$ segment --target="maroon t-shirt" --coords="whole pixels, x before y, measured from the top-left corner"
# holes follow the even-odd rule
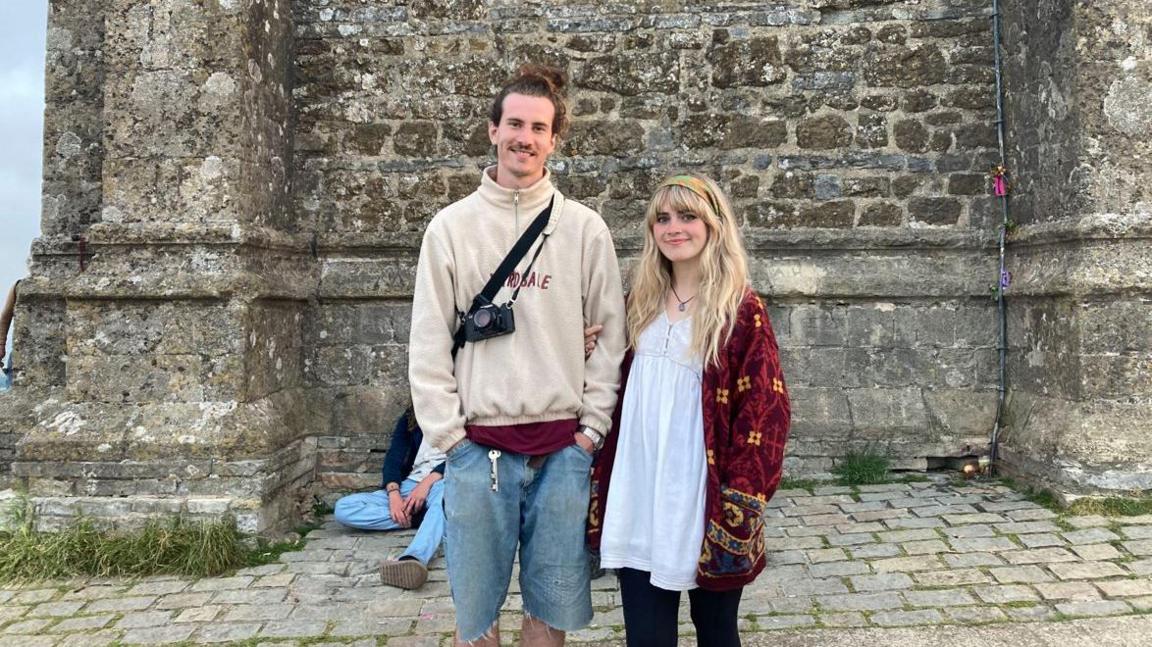
[[[514,453],[530,456],[538,456],[550,454],[575,443],[574,435],[580,426],[578,419],[561,420],[511,425],[465,425],[467,439],[478,444]]]

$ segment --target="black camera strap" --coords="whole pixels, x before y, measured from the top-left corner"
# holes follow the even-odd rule
[[[517,265],[544,230],[550,218],[554,202],[554,196],[546,208],[540,213],[524,232],[490,278],[480,293],[474,299],[470,311],[479,305],[486,302],[490,303]],[[455,332],[452,353],[453,358],[465,342],[464,326],[460,325]],[[528,270],[533,266],[544,244],[542,242],[531,259]],[[512,298],[513,303],[519,292],[520,287],[518,284]]]

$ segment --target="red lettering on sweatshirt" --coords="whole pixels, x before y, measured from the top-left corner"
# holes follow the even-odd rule
[[[511,288],[538,288],[542,290],[548,290],[551,279],[551,274],[542,274],[538,275],[534,270],[525,276],[517,272],[511,273],[506,281],[505,286]]]

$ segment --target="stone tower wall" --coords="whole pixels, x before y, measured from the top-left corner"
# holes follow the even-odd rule
[[[643,202],[663,174],[689,168],[714,175],[732,196],[752,257],[754,287],[768,296],[795,407],[789,469],[795,473],[825,471],[849,449],[888,452],[901,466],[924,467],[930,458],[980,452],[992,428],[996,401],[995,246],[997,207],[986,174],[997,159],[990,3],[978,0],[802,0],[774,5],[752,2],[516,2],[465,0],[51,0],[43,236],[34,246],[34,269],[21,298],[15,345],[22,371],[0,414],[0,450],[10,454],[10,478],[27,486],[48,526],[82,514],[121,520],[168,512],[237,515],[247,530],[275,528],[291,516],[294,493],[310,482],[326,493],[373,486],[391,421],[405,400],[410,290],[421,232],[435,210],[472,191],[492,155],[484,130],[489,99],[504,78],[526,60],[563,66],[571,74],[573,129],[551,165],[561,190],[601,211],[613,230],[624,265],[637,250]],[[1038,84],[1042,68],[1022,54],[1016,90]],[[1044,140],[1069,150],[1088,150],[1088,141],[1051,129]],[[1068,211],[1053,180],[1034,199]],[[1058,177],[1065,159],[1051,160],[1045,148],[1031,158]]]

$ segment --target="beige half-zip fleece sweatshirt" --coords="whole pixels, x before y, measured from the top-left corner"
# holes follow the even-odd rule
[[[552,185],[550,174],[526,189],[514,190],[501,187],[491,178],[495,167],[484,170],[479,190],[439,212],[426,228],[417,269],[409,347],[409,377],[417,419],[430,443],[445,451],[465,436],[465,424],[510,425],[576,418],[593,429],[607,434],[617,396],[620,364],[625,350],[624,303],[619,268],[609,229],[597,212],[563,197]],[[521,276],[541,240],[537,240],[492,302],[507,302],[517,282],[523,286],[514,306],[515,333],[464,345],[452,363],[453,334],[460,323],[457,311],[465,311],[522,233],[555,195],[555,206],[544,232],[549,235],[531,272]],[[594,353],[585,361],[582,329],[593,323],[604,325]]]

